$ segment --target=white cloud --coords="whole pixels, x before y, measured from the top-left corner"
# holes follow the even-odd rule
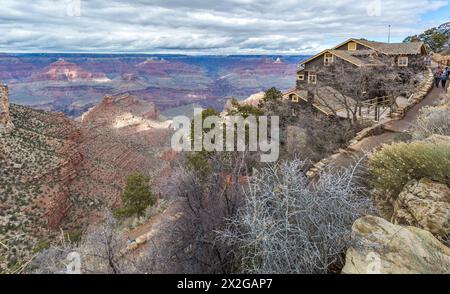
[[[312,0],[285,0],[281,1],[263,0],[224,0],[220,1],[200,0],[140,0],[134,1],[114,0],[41,0],[25,3],[14,0],[2,0],[0,14],[0,51],[55,51],[142,52],[228,53],[310,53],[320,50],[348,37],[363,37],[373,39],[385,40],[388,23],[392,25],[392,36],[394,40],[400,40],[407,35],[420,32],[431,24],[421,20],[422,15],[448,5],[448,1],[434,0],[413,0],[407,1],[387,0],[336,0],[332,1]],[[375,1],[379,1],[381,10],[377,13],[368,15],[368,5],[372,5]],[[71,8],[77,1],[81,1],[80,17],[72,17]]]

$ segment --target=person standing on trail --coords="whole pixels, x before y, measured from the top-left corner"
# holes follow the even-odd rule
[[[132,240],[128,235],[127,240],[127,244],[131,244],[135,241],[133,240]]]
[[[442,86],[446,92],[447,90],[446,83],[449,77],[449,73],[448,68],[444,71],[443,72],[441,76],[441,82]]]
[[[434,75],[435,85],[438,89],[439,87],[439,86],[441,79],[442,74],[441,72],[441,68],[439,67],[436,71]]]

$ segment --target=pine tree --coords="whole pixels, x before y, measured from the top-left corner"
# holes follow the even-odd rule
[[[154,204],[156,200],[150,189],[149,184],[150,178],[141,173],[137,172],[132,174],[128,176],[126,186],[124,190],[121,195],[122,202],[124,207],[116,211],[116,215],[123,217],[129,217],[135,215],[139,217],[144,215],[144,212],[147,207]]]

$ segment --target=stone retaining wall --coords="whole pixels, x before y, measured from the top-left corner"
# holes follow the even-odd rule
[[[364,138],[379,134],[384,132],[384,124],[376,124],[376,125],[366,128],[357,133],[353,139],[349,141],[349,145],[344,149],[339,149],[339,151],[328,157],[323,159],[315,164],[310,168],[306,174],[308,178],[312,179],[317,177],[323,170],[327,166],[332,162],[338,157],[343,154],[350,153],[354,150],[353,146],[360,142]]]
[[[434,82],[434,78],[433,73],[430,67],[428,67],[426,73],[425,71],[424,79],[418,86],[416,91],[408,101],[407,105],[399,108],[391,115],[392,119],[398,120],[403,119],[407,112],[409,110],[424,99],[428,93],[432,90]]]

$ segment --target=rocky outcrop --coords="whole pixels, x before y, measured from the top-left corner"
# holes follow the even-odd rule
[[[398,196],[394,204],[394,212],[391,220],[396,224],[415,226],[426,230],[438,236],[445,237],[450,233],[450,189],[444,184],[439,183],[426,179],[422,179],[419,181],[413,180],[406,185],[403,190]]]
[[[18,254],[0,246],[0,255],[7,257],[0,261],[0,273],[3,266],[12,259],[23,261],[29,260],[34,245],[40,240],[51,239],[54,234],[50,230],[61,228],[66,231],[85,227],[96,222],[103,207],[116,208],[120,203],[120,194],[129,174],[139,171],[151,177],[156,182],[170,174],[170,162],[176,156],[168,153],[172,130],[163,127],[163,122],[150,119],[159,115],[153,103],[147,103],[129,95],[108,97],[90,113],[82,124],[72,120],[59,113],[36,110],[11,103],[9,116],[15,127],[13,136],[5,136],[0,133],[0,173],[4,184],[0,185],[1,209],[4,217],[0,217],[0,227],[8,229],[2,234],[7,238],[16,238],[21,240],[16,247]],[[25,237],[20,235],[23,231],[16,228],[21,228],[28,233]]]
[[[450,56],[446,55],[442,55],[438,53],[433,53],[433,61],[434,61],[439,64],[445,64],[445,65],[450,63]]]
[[[9,132],[13,129],[13,125],[11,121],[9,107],[9,94],[8,87],[0,82],[0,133],[3,132]]]
[[[172,132],[168,127],[170,123],[158,121],[159,113],[153,102],[144,101],[133,95],[125,94],[121,95],[108,95],[103,98],[102,102],[92,108],[81,117],[81,134],[74,133],[70,135],[76,138],[81,135],[81,141],[76,150],[82,155],[83,161],[77,176],[71,183],[70,187],[72,191],[76,191],[79,200],[66,218],[68,223],[85,220],[86,210],[95,211],[96,207],[103,205],[116,209],[120,204],[120,195],[127,178],[131,173],[139,171],[149,176],[156,181],[169,163],[160,159],[161,154],[169,150],[170,138]],[[89,207],[84,207],[86,202]]]
[[[260,92],[256,93],[243,100],[237,102],[241,105],[249,105],[255,107],[257,107],[262,100],[264,98],[265,94],[264,92]],[[233,99],[228,99],[225,104],[223,112],[226,113],[231,110],[235,108],[232,103]]]
[[[4,125],[10,121],[9,112],[9,107],[8,90],[7,86],[3,85],[0,84],[0,124]]]
[[[36,81],[44,80],[47,81],[78,81],[82,80],[89,81],[105,82],[109,80],[104,73],[92,72],[85,71],[81,67],[74,63],[68,62],[63,59],[59,59],[59,60],[51,64],[45,68],[40,72],[34,74],[31,80]]]
[[[121,127],[127,125],[134,125],[139,123],[138,120],[141,122],[148,121],[155,121],[159,116],[159,112],[154,103],[143,101],[133,95],[125,94],[115,96],[107,95],[103,98],[102,102],[92,108],[82,116],[82,123],[86,126],[114,126]],[[126,121],[128,117],[129,122]]]
[[[352,246],[347,250],[345,267],[343,268],[342,273],[349,274],[411,274],[450,273],[450,249],[441,243],[430,232],[414,227],[408,227],[395,225],[381,218],[370,216],[366,216],[357,220],[354,224],[352,230]]]

